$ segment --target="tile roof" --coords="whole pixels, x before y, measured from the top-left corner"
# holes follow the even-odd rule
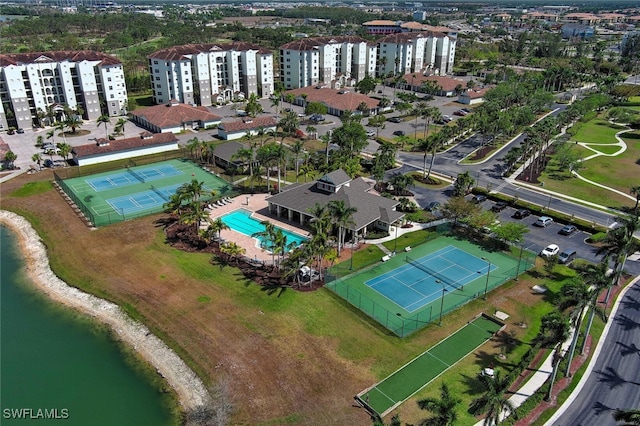
[[[434,75],[426,76],[418,72],[414,73],[404,74],[403,79],[409,84],[413,84],[413,86],[421,86],[423,82],[428,81],[435,81],[442,91],[446,92],[450,92],[455,90],[458,85],[462,85],[463,88],[466,87],[466,81],[460,79],[443,76]]]
[[[461,94],[461,96],[466,96],[470,98],[471,99],[476,99],[481,98],[485,96],[490,87],[480,88],[482,89],[472,90],[468,90]]]
[[[300,51],[306,51],[313,50],[319,46],[332,44],[353,43],[353,44],[366,43],[372,47],[376,44],[357,36],[337,36],[335,37],[320,37],[304,38],[290,42],[279,47],[282,49]]]
[[[230,122],[222,122],[219,126],[219,128],[228,133],[231,132],[246,131],[255,129],[272,127],[276,126],[277,122],[274,117],[268,116],[261,117],[254,117],[256,118],[246,117],[242,119]]]
[[[254,50],[261,54],[271,54],[271,51],[255,44],[244,42],[232,42],[229,43],[188,44],[170,47],[156,51],[147,56],[148,59],[159,59],[173,61],[187,59],[191,55],[195,55],[201,53],[207,53],[217,51],[245,51]]]
[[[141,118],[161,129],[168,128],[179,127],[183,123],[193,121],[201,121],[206,123],[221,122],[221,117],[211,113],[206,107],[202,106],[197,107],[177,102],[178,101],[171,101],[166,104],[140,108],[130,112],[131,115]]]
[[[396,26],[400,25],[401,21],[381,20],[372,20],[374,21],[369,21],[362,24],[364,26]]]
[[[387,35],[377,40],[377,43],[404,44],[406,44],[411,41],[417,38],[431,38],[429,37],[442,38],[447,37],[447,35],[443,33],[436,32],[430,31],[423,31],[421,32],[412,32],[396,33]]]
[[[88,50],[81,50],[79,51],[62,51],[40,52],[9,54],[0,54],[0,66],[19,65],[35,63],[75,62],[88,61],[100,61],[100,65],[117,65],[122,63],[116,57],[100,52]]]
[[[177,144],[178,140],[173,133],[164,133],[152,134],[148,132],[143,132],[140,136],[117,140],[108,141],[103,138],[97,139],[96,143],[77,146],[73,147],[72,153],[79,157],[133,150],[135,149],[161,145],[175,145],[177,150]]]
[[[379,101],[362,94],[349,91],[345,92],[345,89],[338,90],[329,88],[316,88],[319,86],[309,86],[288,91],[284,94],[292,94],[297,97],[306,94],[307,96],[306,102],[318,102],[323,103],[330,107],[340,111],[356,111],[358,107],[362,102],[366,103],[369,109],[373,109],[377,108]],[[344,93],[340,94],[341,90]]]
[[[325,205],[334,200],[343,200],[346,207],[354,207],[358,210],[351,216],[355,225],[355,229],[359,230],[385,216],[394,221],[405,215],[394,210],[399,203],[398,201],[366,192],[362,189],[370,187],[362,178],[356,178],[348,186],[344,186],[334,194],[318,189],[315,182],[304,183],[287,187],[282,192],[267,198],[269,202],[292,210],[309,214],[309,212],[316,204]]]

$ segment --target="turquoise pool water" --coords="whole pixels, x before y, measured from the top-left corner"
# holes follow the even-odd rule
[[[257,220],[251,216],[251,212],[243,209],[238,209],[221,217],[222,221],[231,229],[248,236],[251,236],[257,233],[265,231],[265,226],[261,224],[259,220]],[[287,246],[288,245],[294,242],[297,247],[308,239],[307,238],[276,226],[277,229],[281,229],[286,237]],[[268,244],[262,237],[253,237],[259,240],[260,246],[269,249]]]

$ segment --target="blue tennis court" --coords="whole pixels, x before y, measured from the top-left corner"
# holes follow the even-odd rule
[[[453,246],[447,246],[426,256],[415,259],[407,258],[407,263],[386,273],[365,282],[366,285],[409,312],[413,312],[443,296],[443,284],[446,291],[454,291],[486,274],[490,264],[492,272],[497,266]]]
[[[176,168],[170,164],[158,164],[150,167],[142,167],[128,168],[123,172],[117,172],[86,179],[86,183],[92,187],[97,192],[107,191],[118,187],[122,187],[139,184],[184,174],[184,172]]]
[[[182,184],[175,184],[158,188],[154,187],[150,190],[146,190],[128,195],[112,198],[105,200],[114,210],[124,215],[128,214],[141,212],[150,209],[156,209],[166,203]]]

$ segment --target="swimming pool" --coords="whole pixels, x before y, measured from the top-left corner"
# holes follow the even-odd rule
[[[222,221],[231,229],[248,236],[252,236],[257,233],[265,231],[265,226],[258,220],[252,217],[251,216],[252,212],[242,209],[238,209],[221,217]],[[281,229],[286,238],[286,245],[293,243],[298,246],[307,240],[307,238],[287,230],[280,228],[276,226],[276,229]],[[269,249],[267,241],[261,237],[253,237],[259,241],[261,247]]]

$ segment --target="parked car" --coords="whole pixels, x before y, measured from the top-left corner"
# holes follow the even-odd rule
[[[401,130],[398,130],[393,132],[393,135],[398,136],[404,136],[405,134],[405,132]]]
[[[461,108],[460,110],[467,113],[468,114],[472,112],[467,108]]]
[[[24,134],[24,132],[25,132],[23,128],[18,128],[17,131],[18,134]]]
[[[519,209],[518,211],[517,209],[513,215],[513,218],[520,219],[522,219],[530,215],[530,211],[527,209]]]
[[[475,195],[472,199],[473,202],[475,203],[479,203],[483,202],[488,198],[484,195],[480,194],[479,195]]]
[[[376,131],[375,131],[372,130],[367,132],[367,136],[368,138],[372,138],[376,136]]]
[[[507,203],[503,201],[498,201],[492,206],[491,211],[496,212],[500,212],[506,208],[507,207]]]
[[[314,121],[319,122],[325,121],[325,117],[319,114],[313,114],[310,116],[310,120]]]
[[[403,119],[400,117],[392,117],[391,119],[390,117],[388,121],[395,123],[399,123],[403,122]]]
[[[459,116],[465,116],[469,114],[469,113],[461,109],[459,110],[455,110],[453,114]]]
[[[565,249],[558,257],[558,259],[559,263],[564,264],[568,264],[573,261],[577,254],[576,250],[572,249]]]
[[[440,202],[434,201],[432,202],[430,202],[425,208],[426,211],[434,212],[438,210],[440,208],[441,204]]]
[[[551,244],[546,247],[540,252],[540,256],[544,257],[548,257],[557,255],[559,252],[559,248],[560,247],[555,244]]]
[[[560,229],[558,233],[562,235],[571,235],[577,231],[577,227],[573,225],[567,225]]]
[[[541,216],[534,224],[535,226],[542,227],[546,227],[552,223],[553,223],[553,219],[549,217],[545,216]]]
[[[452,121],[454,119],[448,115],[444,115],[442,116],[442,120],[444,123],[448,123]]]

